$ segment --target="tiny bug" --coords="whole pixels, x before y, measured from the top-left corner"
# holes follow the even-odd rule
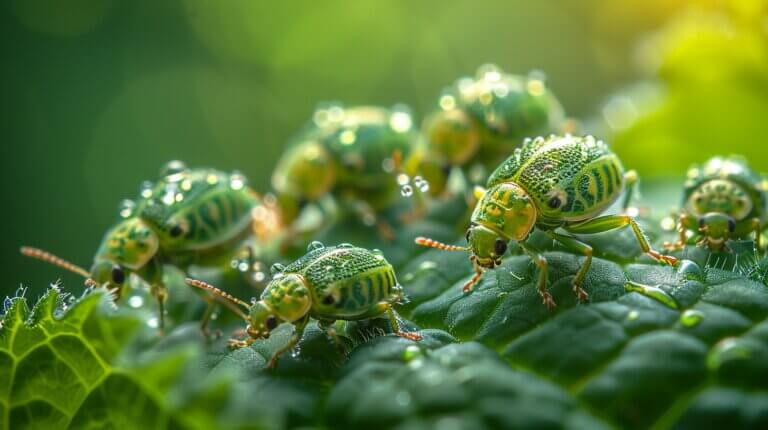
[[[436,111],[425,119],[423,129],[426,145],[421,158],[419,168],[430,182],[435,184],[432,191],[438,195],[446,181],[439,176],[449,170],[447,166],[469,166],[476,163],[488,167],[497,165],[527,136],[545,134],[562,130],[565,123],[564,111],[560,103],[544,82],[543,77],[532,74],[526,77],[506,73],[493,64],[479,67],[475,78],[465,77],[444,90],[438,101]]]
[[[250,305],[202,281],[187,278],[188,285],[204,289],[236,306],[243,307],[245,312],[238,309],[237,314],[246,321],[248,340],[231,339],[229,345],[233,348],[247,347],[259,339],[268,338],[272,330],[282,323],[294,324],[295,330],[288,344],[275,353],[267,366],[274,367],[280,355],[290,350],[299,342],[310,317],[317,319],[323,329],[329,330],[335,320],[364,320],[387,314],[394,334],[415,341],[422,340],[418,333],[401,332],[397,318],[392,307],[403,299],[403,289],[397,282],[393,268],[378,250],[372,251],[346,244],[326,248],[317,241],[309,245],[307,254],[287,266],[277,264],[273,266],[273,278],[257,302]]]
[[[186,272],[190,266],[221,267],[225,269],[232,256],[242,252],[242,246],[252,234],[254,209],[259,205],[259,196],[247,186],[245,178],[237,173],[230,174],[207,168],[190,169],[178,161],[171,161],[162,170],[158,182],[143,184],[138,202],[126,201],[121,205],[119,222],[106,233],[96,254],[91,270],[87,270],[40,249],[27,247],[21,249],[22,254],[45,261],[83,276],[88,284],[113,290],[118,298],[131,273],[135,273],[150,285],[150,290],[159,305],[158,323],[161,333],[164,328],[164,305],[168,295],[163,279],[163,266],[170,263]],[[210,301],[201,328],[205,331],[214,304]]]
[[[540,251],[526,241],[533,229],[538,228],[571,251],[582,253],[586,258],[573,280],[573,289],[579,300],[586,300],[589,296],[581,287],[592,261],[592,248],[572,235],[599,233],[630,225],[643,252],[656,260],[674,265],[677,261],[674,257],[663,255],[652,249],[636,221],[628,215],[612,215],[598,216],[616,201],[626,187],[635,183],[634,172],[624,172],[621,162],[605,143],[591,137],[553,136],[545,139],[541,137],[528,141],[514,152],[488,179],[487,190],[478,190],[478,202],[471,217],[470,226],[466,233],[467,247],[448,245],[423,237],[416,238],[416,244],[451,251],[468,251],[476,273],[463,288],[468,293],[480,280],[485,270],[494,268],[500,264],[510,241],[516,241],[539,268],[537,287],[545,305],[552,310],[556,305],[547,289],[547,261]]]
[[[714,157],[701,166],[692,166],[688,171],[682,201],[682,209],[677,222],[679,237],[678,242],[665,244],[666,249],[675,250],[682,249],[688,240],[688,232],[694,232],[693,237],[697,236],[697,245],[707,247],[713,251],[728,251],[727,240],[732,239],[744,239],[753,234],[757,251],[761,252],[760,236],[766,225],[767,210],[766,182],[761,176],[750,169],[745,160],[739,157]]]
[[[417,136],[411,115],[407,109],[399,106],[392,109],[369,106],[362,106],[345,108],[339,105],[331,105],[316,110],[310,123],[297,135],[279,160],[272,176],[272,184],[278,195],[278,201],[286,224],[290,224],[299,214],[306,203],[319,201],[325,197],[330,197],[343,208],[357,214],[368,224],[376,224],[385,238],[393,235],[392,229],[376,216],[376,212],[389,206],[399,194],[399,186],[393,174],[399,169],[400,160],[409,155]]]

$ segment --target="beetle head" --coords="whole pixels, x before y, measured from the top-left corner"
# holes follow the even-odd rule
[[[727,240],[732,236],[736,228],[736,221],[730,216],[722,213],[710,212],[698,218],[699,231],[703,234],[698,243],[703,246],[708,246],[711,250],[716,251],[725,249]]]
[[[482,225],[473,224],[468,230],[466,236],[470,251],[475,258],[476,263],[482,267],[489,268],[493,268],[501,264],[502,257],[506,252],[508,248],[509,239],[505,238],[496,232]]]

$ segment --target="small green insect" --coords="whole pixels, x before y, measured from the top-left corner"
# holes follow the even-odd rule
[[[186,280],[189,285],[205,289],[236,306],[242,306],[247,313],[238,309],[237,313],[247,322],[248,340],[230,339],[231,348],[247,347],[260,338],[268,338],[272,330],[282,323],[289,323],[295,325],[295,331],[289,343],[273,355],[268,366],[273,367],[280,355],[290,350],[299,342],[310,317],[317,319],[321,327],[328,331],[330,336],[336,337],[331,327],[336,320],[364,320],[387,314],[394,334],[415,341],[421,340],[420,334],[401,331],[392,307],[403,299],[403,289],[397,282],[393,268],[378,250],[372,251],[347,244],[343,244],[333,247],[325,247],[317,241],[309,245],[307,254],[287,266],[277,264],[273,266],[273,279],[261,295],[260,300],[250,305],[204,282],[192,279]]]
[[[584,254],[586,258],[573,281],[573,291],[581,301],[589,297],[581,287],[592,261],[592,248],[572,235],[598,233],[630,225],[642,250],[656,260],[674,265],[677,261],[674,257],[663,255],[652,249],[636,221],[628,215],[614,215],[598,216],[616,201],[627,186],[635,183],[634,172],[625,172],[618,157],[610,151],[607,145],[591,136],[579,137],[553,135],[546,139],[540,137],[528,141],[495,170],[487,182],[487,190],[478,190],[478,202],[471,217],[471,222],[466,234],[468,248],[448,245],[423,237],[416,238],[417,244],[453,251],[470,251],[475,274],[463,289],[468,293],[480,280],[485,269],[492,269],[499,265],[510,241],[516,241],[539,268],[538,289],[545,305],[551,309],[556,306],[547,288],[547,259],[527,241],[533,229],[538,228],[570,250]],[[626,193],[624,202],[627,207],[630,193]]]
[[[432,191],[439,194],[445,182],[441,177],[447,170],[448,166],[466,166],[478,162],[486,167],[495,166],[528,136],[542,135],[563,130],[566,123],[563,108],[557,99],[545,84],[543,78],[534,74],[528,77],[508,74],[493,65],[486,65],[479,68],[475,78],[464,77],[443,91],[439,99],[436,112],[429,116],[424,123],[425,147],[420,148],[419,168],[425,178],[433,184]]]
[[[766,206],[768,200],[766,193],[768,183],[761,176],[750,169],[744,159],[732,156],[727,158],[715,157],[709,160],[702,166],[692,166],[688,171],[684,192],[681,212],[676,226],[680,236],[677,242],[665,245],[666,249],[675,250],[682,249],[688,241],[690,232],[694,232],[692,237],[698,236],[697,245],[707,247],[713,251],[728,251],[727,240],[732,239],[746,239],[753,233],[757,250],[761,251],[760,238],[765,227],[768,214]]]
[[[235,254],[239,253],[245,240],[251,236],[254,225],[253,213],[260,200],[256,193],[248,187],[245,178],[237,173],[229,174],[206,168],[189,169],[182,162],[172,161],[163,168],[160,179],[156,183],[146,182],[142,187],[138,201],[124,201],[120,210],[120,221],[106,233],[96,254],[92,268],[88,271],[40,249],[25,247],[21,249],[22,254],[45,261],[84,276],[88,284],[113,290],[118,298],[131,273],[138,275],[150,285],[150,291],[159,304],[159,327],[162,332],[164,325],[164,305],[168,295],[163,279],[163,266],[168,263],[186,272],[191,265],[226,269]],[[212,301],[202,322],[205,330],[213,305]]]
[[[344,108],[338,104],[315,110],[313,119],[295,139],[277,163],[272,179],[273,186],[276,191],[285,223],[290,224],[298,215],[305,204],[330,196],[344,207],[358,213],[365,221],[376,223],[376,212],[390,205],[398,195],[399,187],[393,173],[398,170],[402,159],[408,156],[418,135],[413,126],[413,120],[407,109],[400,107],[390,109],[368,106]]]

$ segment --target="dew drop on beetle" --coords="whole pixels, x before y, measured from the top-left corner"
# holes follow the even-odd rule
[[[323,243],[319,241],[313,241],[308,245],[307,250],[308,252],[320,249],[322,249],[325,247]]]
[[[401,195],[405,197],[408,197],[412,196],[413,192],[413,188],[409,185],[407,184],[401,186]]]
[[[176,160],[172,160],[162,167],[161,172],[161,176],[169,176],[177,174],[185,170],[186,166],[182,161]]]

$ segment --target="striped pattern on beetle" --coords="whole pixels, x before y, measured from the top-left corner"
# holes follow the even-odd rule
[[[652,249],[636,221],[627,215],[614,215],[598,216],[617,200],[627,187],[631,187],[636,180],[633,172],[625,172],[617,156],[611,152],[607,145],[591,136],[579,137],[552,135],[548,138],[527,139],[488,179],[487,190],[479,188],[476,192],[478,199],[466,236],[468,247],[449,246],[426,238],[416,238],[416,244],[443,249],[469,252],[475,273],[463,288],[467,293],[480,281],[485,270],[499,266],[511,240],[516,241],[539,268],[537,287],[545,305],[554,309],[555,303],[547,289],[547,259],[526,240],[534,228],[539,228],[568,249],[583,254],[586,259],[573,279],[573,290],[580,300],[586,300],[588,296],[582,285],[591,264],[592,248],[576,238],[573,234],[594,234],[626,226],[631,227],[642,250],[657,261],[672,264],[678,262],[674,257],[663,255]],[[630,193],[626,192],[623,206],[628,206]]]
[[[711,251],[728,251],[728,239],[746,239],[753,235],[757,252],[763,252],[761,245],[761,236],[766,227],[768,198],[768,190],[765,179],[748,167],[746,160],[732,155],[731,157],[714,157],[701,166],[692,166],[688,171],[684,189],[681,212],[677,221],[678,241],[674,243],[666,243],[665,248],[672,250],[682,249],[688,241],[688,235],[696,239],[696,245],[708,247]]]
[[[43,260],[87,277],[89,284],[99,285],[116,292],[118,297],[130,274],[134,273],[150,284],[151,290],[159,304],[160,328],[164,326],[163,307],[168,293],[163,281],[162,265],[171,264],[185,270],[192,264],[207,266],[218,265],[222,258],[238,251],[244,238],[250,234],[253,220],[252,211],[259,203],[260,199],[247,185],[243,176],[237,173],[229,174],[208,168],[189,169],[182,162],[172,161],[163,168],[159,180],[142,186],[138,202],[124,201],[120,211],[120,221],[105,234],[89,271],[82,269],[47,252],[31,248],[22,248],[22,254]],[[202,323],[205,331],[207,318]]]
[[[187,279],[188,284],[211,292],[246,308],[247,314],[240,313],[247,323],[248,340],[231,339],[230,346],[234,348],[245,347],[262,338],[268,338],[272,330],[282,323],[294,324],[295,331],[288,345],[276,352],[270,361],[269,367],[274,366],[279,356],[297,344],[310,317],[317,319],[327,328],[336,320],[363,320],[386,314],[389,318],[393,334],[413,340],[421,340],[421,335],[401,331],[392,307],[403,299],[402,287],[398,284],[393,268],[379,251],[372,251],[346,244],[326,248],[316,241],[309,245],[307,254],[290,264],[273,266],[273,278],[258,300],[251,305],[222,296],[216,288],[197,280]]]

